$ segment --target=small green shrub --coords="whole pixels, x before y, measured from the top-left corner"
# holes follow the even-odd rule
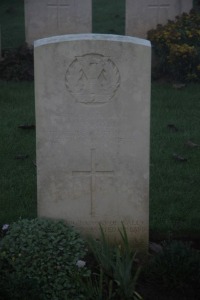
[[[10,81],[10,80],[15,81],[32,81],[34,77],[33,58],[33,50],[25,45],[23,45],[16,49],[5,50],[3,54],[3,59],[0,63],[0,79]]]
[[[26,282],[32,283],[39,289],[42,299],[60,300],[63,299],[83,299],[81,295],[82,291],[79,282],[80,277],[89,276],[89,272],[86,267],[79,268],[76,262],[85,256],[86,250],[84,242],[76,231],[61,221],[52,221],[44,219],[35,219],[31,220],[21,220],[11,225],[5,237],[1,240],[0,249],[0,254],[1,262],[4,266],[1,270],[1,274],[9,280],[13,277],[17,287],[19,282],[23,283]]]
[[[167,76],[174,80],[181,82],[200,81],[200,13],[191,10],[190,14],[183,13],[181,16],[176,17],[176,21],[170,21],[165,25],[157,25],[157,29],[150,30],[148,33],[148,39],[152,42],[153,50],[155,55],[156,65],[155,63],[156,68],[153,69],[153,73],[154,77]]]
[[[176,293],[182,297],[188,295],[188,299],[199,299],[197,297],[200,293],[200,289],[199,285],[200,281],[200,253],[198,250],[191,248],[190,244],[187,244],[180,241],[175,241],[168,243],[164,244],[163,249],[151,259],[144,271],[146,280],[152,288],[162,290],[164,294],[172,294]]]

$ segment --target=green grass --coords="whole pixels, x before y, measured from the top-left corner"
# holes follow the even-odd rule
[[[151,162],[150,169],[151,173],[150,188],[150,231],[152,235],[169,237],[182,236],[198,236],[200,232],[199,216],[200,212],[199,196],[200,192],[199,182],[200,166],[200,148],[189,148],[184,145],[189,139],[200,145],[200,124],[199,120],[200,114],[200,90],[199,85],[192,84],[181,90],[177,90],[168,84],[152,83],[151,138]],[[22,217],[36,217],[36,172],[34,164],[35,158],[35,130],[20,130],[17,125],[34,123],[34,100],[33,83],[12,83],[0,82],[0,118],[1,122],[0,141],[0,223],[8,223]],[[15,47],[21,44],[24,40],[23,0],[1,0],[0,7],[0,13],[2,29],[3,48]],[[93,0],[93,32],[124,34],[124,0]],[[182,163],[174,160],[173,153],[186,157],[188,161]],[[166,125],[173,124],[178,128],[177,132],[171,131]],[[14,159],[18,155],[28,155],[28,159],[20,160]]]
[[[0,223],[7,223],[16,220],[20,217],[32,217],[36,215],[36,169],[34,165],[35,159],[35,134],[34,130],[29,131],[18,128],[19,125],[28,123],[34,124],[34,106],[33,83],[12,83],[0,82],[0,118],[1,122],[0,141],[0,171]],[[19,155],[28,155],[29,157],[23,160],[14,158]]]
[[[24,43],[25,39],[24,13],[24,1],[22,0],[1,0],[0,3],[0,15],[1,35],[2,39],[1,43],[2,49],[13,48],[17,47]]]
[[[93,32],[96,33],[104,33],[115,34],[119,34],[123,35],[125,31],[125,0],[93,0]]]
[[[198,236],[200,232],[200,226],[199,222],[200,210],[199,200],[200,194],[199,180],[200,168],[200,147],[190,148],[184,144],[189,140],[200,145],[200,125],[199,121],[200,113],[200,90],[199,85],[192,84],[181,90],[176,90],[170,85],[153,84],[152,89],[152,106],[151,129],[151,164],[150,169],[151,173],[150,198],[150,226],[151,232],[158,235],[167,234],[172,237],[180,235],[183,236]],[[175,160],[173,155],[175,153],[188,159],[187,162],[180,162]],[[167,127],[168,124],[173,124],[177,127],[178,131],[174,132]]]

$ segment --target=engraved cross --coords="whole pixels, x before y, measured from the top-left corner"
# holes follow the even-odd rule
[[[48,9],[53,9],[55,12],[56,16],[57,28],[60,28],[60,15],[62,10],[67,8],[67,10],[70,5],[69,6],[68,0],[67,0],[67,4],[66,1],[66,0],[48,0],[47,5]]]
[[[169,3],[160,3],[160,0],[158,0],[158,4],[150,4],[147,6],[151,9],[157,9],[157,11],[158,21],[160,18],[160,14],[162,9],[167,9],[171,6],[170,5]]]
[[[113,175],[114,172],[112,171],[100,171],[96,170],[96,149],[91,149],[91,166],[90,171],[73,171],[72,174],[73,176],[77,175],[78,176],[86,176],[90,178],[90,187],[91,193],[90,191],[91,209],[91,215],[94,216],[95,212],[95,208],[94,208],[96,197],[96,178],[97,176],[108,175]]]

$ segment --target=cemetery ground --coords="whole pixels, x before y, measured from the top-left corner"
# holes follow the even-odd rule
[[[150,198],[150,234],[153,239],[181,238],[186,239],[196,239],[200,236],[199,217],[200,212],[199,201],[200,144],[199,133],[200,129],[199,118],[200,102],[199,104],[200,92],[198,84],[191,84],[181,89],[176,89],[172,84],[152,82],[151,129]],[[1,199],[0,224],[9,223],[23,217],[36,217],[36,183],[34,109],[34,90],[33,83],[25,82],[0,82],[1,116],[1,178]]]
[[[183,241],[191,241],[194,248],[200,248],[199,240],[200,232],[199,216],[200,212],[199,196],[200,152],[200,139],[199,135],[200,129],[199,117],[200,105],[200,93],[199,84],[192,83],[182,87],[164,81],[154,82],[152,84],[151,111],[151,150],[150,173],[150,241],[171,241],[177,239]],[[0,142],[0,226],[25,218],[31,219],[36,217],[36,173],[35,140],[34,86],[33,82],[12,82],[0,81],[0,117],[1,123]],[[162,260],[163,264],[158,260],[157,276],[151,287],[144,285],[145,279],[142,277],[136,290],[146,299],[192,299],[197,300],[197,295],[190,290],[189,295],[180,292],[189,281],[187,275],[192,260],[190,254],[180,245],[175,244]],[[1,14],[1,19],[6,26],[2,38],[3,48],[14,48],[22,44],[24,40],[23,9],[23,0],[1,0],[0,8]],[[106,4],[111,8],[115,7],[116,11],[111,13],[109,9],[104,10],[103,6],[98,6],[100,1],[105,4],[107,0],[94,0],[94,11],[92,15],[96,15],[96,22],[93,26],[94,31],[100,33],[123,34],[124,19],[121,13],[124,9],[124,1],[113,0]],[[159,290],[159,275],[165,273],[166,285],[164,289]],[[173,295],[173,288],[180,284],[179,292]],[[107,21],[103,22],[98,18],[101,13]],[[128,298],[106,298],[105,297],[92,299],[130,299]],[[185,272],[185,279],[179,280],[179,275]],[[178,262],[177,251],[183,255]],[[191,281],[196,272],[191,269]],[[37,294],[34,299],[39,299]],[[94,259],[90,257],[92,264]],[[19,298],[15,297],[22,300],[27,298]],[[16,30],[12,30],[13,26]]]
[[[198,240],[200,232],[199,223],[199,185],[200,147],[199,132],[200,128],[199,119],[199,105],[200,92],[198,84],[190,84],[180,89],[175,88],[172,84],[153,82],[152,87],[151,129],[150,200],[150,241],[171,241],[175,239],[191,241],[193,246],[199,249]],[[1,194],[0,224],[10,223],[25,218],[31,219],[36,217],[36,176],[35,153],[35,137],[34,96],[34,86],[32,82],[10,82],[0,81],[1,131],[1,174],[0,178]],[[168,281],[164,290],[159,288],[160,282],[158,277],[154,278],[150,286],[142,283],[146,280],[141,276],[136,290],[146,299],[184,299],[197,299],[194,289],[187,294],[181,293],[173,295],[173,284],[180,288],[179,284],[185,284],[184,280],[179,282],[179,273],[185,275],[190,268],[191,258],[191,253],[180,244],[172,244],[172,248],[167,250],[167,255],[162,258],[164,267],[158,263],[157,274],[166,267],[165,275]],[[86,258],[88,266],[94,268],[93,258],[90,256]],[[173,258],[177,257],[177,251],[183,255],[176,263]],[[106,299],[105,295],[98,299]],[[178,273],[172,276],[176,269]],[[129,298],[115,298],[114,299],[129,299]],[[155,271],[151,266],[151,270]]]

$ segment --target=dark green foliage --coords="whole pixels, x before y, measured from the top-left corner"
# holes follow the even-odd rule
[[[82,299],[81,294],[80,277],[90,275],[86,267],[78,268],[76,264],[78,260],[84,257],[86,253],[85,245],[78,233],[61,221],[53,221],[42,219],[34,219],[32,220],[21,220],[11,225],[6,236],[2,239],[0,247],[0,256],[3,266],[1,270],[2,276],[6,280],[14,282],[13,288],[17,289],[16,295],[19,291],[18,288],[28,282],[32,288],[34,286],[39,289],[42,299],[58,300],[67,299]]]
[[[97,299],[101,300],[116,299],[122,300],[135,299],[142,299],[136,291],[136,285],[140,270],[140,267],[136,258],[136,253],[130,246],[124,225],[120,231],[121,239],[121,245],[111,245],[107,239],[102,228],[100,226],[101,232],[101,237],[99,241],[91,238],[89,241],[89,246],[96,260],[98,267],[93,274],[93,280],[87,281],[87,288],[89,292],[86,299]]]
[[[16,300],[43,300],[40,295],[41,292],[39,287],[36,281],[31,279],[19,277],[18,274],[12,273],[5,273],[5,265],[2,267],[1,265],[0,276],[0,300],[11,300],[9,299]]]
[[[1,243],[2,243],[1,239],[7,234],[7,230],[4,230],[0,231],[0,300],[11,300],[9,299],[18,300],[42,300],[40,296],[40,289],[38,284],[37,281],[30,278],[27,278],[22,276],[16,272],[15,271],[13,267],[3,256],[1,252]]]
[[[148,31],[148,38],[152,43],[153,49],[155,56],[156,63],[154,65],[153,76],[158,78],[162,76],[166,76],[174,80],[183,82],[200,81],[200,14],[195,11],[191,11],[190,15],[185,13],[180,16],[176,17],[176,21],[170,21],[165,25],[158,25],[156,29]]]
[[[34,76],[33,65],[33,50],[25,45],[22,46],[16,49],[9,49],[11,50],[4,51],[3,59],[0,63],[0,79],[10,81],[8,80],[19,81],[32,81]]]
[[[190,244],[187,244],[180,241],[174,241],[169,243],[165,243],[163,246],[163,250],[151,258],[149,263],[145,270],[145,275],[146,281],[150,284],[152,288],[156,289],[161,290],[163,294],[171,295],[176,294],[183,297],[182,299],[198,299],[198,295],[200,294],[200,253],[198,250],[191,248]]]

